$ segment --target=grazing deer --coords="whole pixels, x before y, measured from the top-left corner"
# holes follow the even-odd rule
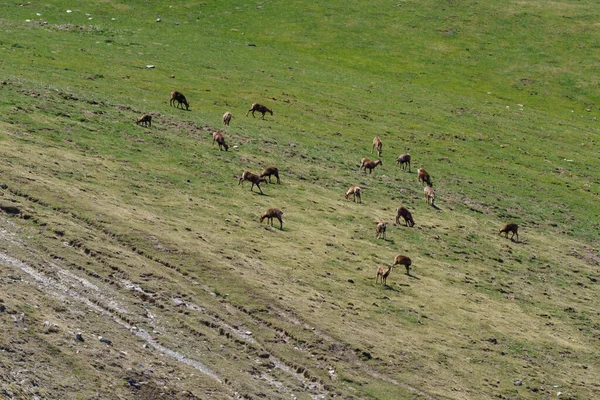
[[[411,161],[411,157],[410,154],[404,154],[400,156],[399,156],[397,160],[397,164],[399,164],[403,170],[406,170],[407,165],[409,174],[411,171],[410,165]]]
[[[345,198],[348,199],[350,195],[351,195],[355,196],[353,198],[354,202],[357,202],[356,199],[358,198],[358,203],[361,203],[361,188],[357,186],[351,186],[347,191],[345,195]]]
[[[189,105],[184,95],[181,93],[177,91],[173,91],[172,93],[171,91],[170,104],[172,106],[176,106],[174,107],[179,108],[180,105],[182,109],[184,109],[183,108],[182,104],[186,106],[186,110],[189,110]],[[177,105],[174,104],[177,103]]]
[[[253,117],[255,117],[254,113],[257,111],[261,113],[262,113],[262,118],[263,120],[266,113],[270,113],[272,116],[274,112],[265,106],[258,103],[253,103],[250,109],[247,111],[246,115],[247,117],[250,112],[252,112]]]
[[[270,222],[271,226],[273,226],[273,218],[277,218],[279,220],[280,224],[280,230],[282,230],[282,217],[283,213],[280,209],[276,208],[270,208],[261,216],[260,220],[261,224],[266,217]]]
[[[147,127],[151,127],[152,117],[150,114],[145,114],[135,121],[136,125],[141,125],[140,124]]]
[[[505,224],[501,230],[500,230],[499,234],[505,233],[505,237],[508,238],[508,233],[511,232],[512,234],[510,239],[513,240],[513,239],[516,234],[517,240],[519,242],[518,229],[519,226],[515,223],[510,222],[512,223],[510,223]]]
[[[412,263],[410,258],[406,256],[401,255],[397,255],[394,260],[394,262],[392,266],[399,265],[404,265],[406,268],[406,274],[410,276],[410,267]]]

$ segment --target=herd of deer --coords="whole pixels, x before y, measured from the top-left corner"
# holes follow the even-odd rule
[[[245,170],[238,178],[238,185],[242,185],[245,180],[251,183],[251,192],[255,185],[263,195],[260,183],[271,182],[271,175],[275,177],[280,185],[279,170],[275,167],[266,167],[260,176]],[[387,279],[395,265],[404,265],[406,269],[406,274],[410,276],[411,259],[403,255],[397,255],[392,263],[387,269],[382,266],[378,266],[376,278],[376,284],[381,278],[381,283],[387,286]],[[417,170],[417,182],[425,183],[424,196],[427,204],[434,207],[435,195],[430,175],[422,167]],[[261,224],[266,218],[273,227],[273,219],[276,218],[280,223],[280,229],[283,229],[282,217],[283,213],[279,208],[269,208],[260,218]],[[172,91],[169,104],[174,107],[189,110],[189,104],[185,96],[177,91]],[[405,206],[397,207],[396,224],[400,225],[400,217],[404,220],[406,226],[412,228],[415,224],[411,213]],[[369,170],[370,175],[377,166],[382,165],[382,160],[372,160],[368,158],[362,158],[359,170],[363,170],[365,174]],[[512,234],[510,239],[514,241],[514,237],[519,240],[517,223],[509,222],[500,229],[499,234],[504,233],[507,239],[510,232]],[[260,112],[262,120],[268,112],[271,116],[274,112],[265,106],[254,102],[247,112],[246,117],[251,112],[254,118],[256,112]],[[345,195],[346,200],[352,195],[354,202],[361,203],[361,195],[362,189],[358,186],[350,186]],[[213,135],[213,146],[216,141],[220,150],[228,151],[229,146],[225,142],[223,133],[216,131]],[[396,159],[399,166],[410,173],[411,154],[403,154]],[[376,238],[386,240],[387,223],[377,220],[376,233]],[[149,114],[145,114],[135,121],[136,124],[151,127],[153,117]],[[376,150],[379,157],[382,157],[382,140],[376,136],[373,140],[372,152]],[[222,117],[222,124],[228,127],[232,118],[231,112],[226,112]]]

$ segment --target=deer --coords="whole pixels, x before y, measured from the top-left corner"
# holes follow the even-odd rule
[[[271,226],[273,226],[273,218],[277,218],[279,220],[280,224],[280,230],[282,230],[282,217],[283,213],[280,209],[276,208],[270,208],[261,216],[260,220],[261,224],[266,217],[270,222]]]
[[[170,104],[171,106],[175,106],[177,109],[181,105],[182,110],[183,108],[182,104],[186,106],[186,110],[189,110],[189,105],[187,101],[185,96],[181,93],[177,91],[173,91],[172,93],[171,91]],[[177,102],[177,105],[174,104]]]
[[[419,168],[418,171],[418,182],[421,183],[426,183],[426,184],[432,186],[430,176],[423,168]]]
[[[273,115],[273,111],[265,106],[258,103],[254,103],[250,106],[252,107],[247,111],[246,115],[247,117],[250,112],[252,112],[253,117],[255,117],[254,113],[257,111],[261,113],[262,113],[262,118],[263,120],[266,113],[271,113],[269,114]]]
[[[378,153],[378,157],[381,157],[382,153],[382,142],[378,136],[376,136],[373,140],[373,144],[372,153],[374,149],[376,149]]]
[[[140,124],[147,127],[151,127],[152,117],[150,114],[145,114],[143,115],[135,121],[136,125],[140,125]]]
[[[380,277],[381,277],[381,284],[387,286],[387,278],[391,272],[393,265],[386,269],[382,266],[378,266],[378,269],[376,278],[376,282],[377,284]]]
[[[212,144],[214,148],[214,143],[217,142],[220,150],[222,151],[223,146],[227,152],[229,147],[225,142],[224,135],[220,132],[217,131],[213,133],[213,140]]]
[[[513,239],[516,234],[517,240],[518,241],[519,241],[518,230],[518,224],[511,222],[506,224],[505,224],[499,232],[499,236],[500,235],[505,232],[505,237],[508,238],[508,233],[511,232],[512,234],[510,239],[513,240]]]
[[[399,156],[397,160],[397,165],[398,163],[401,167],[401,169],[406,170],[407,165],[409,174],[411,171],[410,165],[411,161],[411,157],[410,154],[404,154],[400,156]]]
[[[265,194],[261,191],[263,190],[260,188],[260,183],[267,182],[266,178],[261,178],[261,177],[246,170],[246,172],[245,170],[240,178],[239,176],[239,181],[238,185],[242,185],[243,181],[248,181],[252,183],[251,187],[251,191],[253,191],[254,184],[255,185],[256,185],[260,191],[261,194]]]
[[[353,198],[354,202],[357,202],[356,199],[358,198],[358,203],[361,203],[361,188],[358,186],[351,186],[347,191],[344,198],[349,199],[350,194],[351,195],[355,196]]]
[[[277,184],[280,184],[279,172],[277,167],[270,166],[272,167],[267,167],[265,168],[260,176],[262,178],[268,177],[269,179],[268,183],[271,183],[271,175],[275,176],[277,180]]]
[[[432,186],[428,185],[424,188],[424,196],[428,205],[430,204],[433,208],[434,205],[435,197],[435,192]]]
[[[413,227],[414,225],[414,221],[412,215],[406,207],[402,206],[397,209],[396,224],[400,224],[400,217],[404,218],[405,224],[406,226]]]
[[[369,169],[369,170],[370,175],[373,171],[373,169],[379,165],[383,165],[381,160],[374,161],[370,159],[366,158],[362,158],[364,159],[361,159],[361,165],[359,169],[364,169],[364,173],[366,174],[366,170]]]
[[[378,239],[383,238],[381,239],[386,240],[386,230],[387,226],[385,222],[377,222],[376,232],[377,232],[376,238]]]
[[[406,268],[406,275],[410,275],[410,267],[412,263],[411,259],[409,257],[402,255],[397,255],[394,260],[392,267],[398,265],[404,265]]]
[[[226,112],[222,117],[222,121],[223,125],[228,126],[229,126],[232,116],[231,112]]]

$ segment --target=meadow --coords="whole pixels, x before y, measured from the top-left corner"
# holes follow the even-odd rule
[[[160,2],[134,1],[71,2],[59,0],[6,5],[0,19],[0,296],[0,394],[7,398],[198,398],[489,399],[553,398],[588,399],[600,397],[598,282],[600,278],[600,176],[598,110],[599,41],[597,31],[600,11],[594,1],[417,1],[385,2],[185,1]],[[237,182],[244,169],[257,173],[270,164],[279,167],[281,184],[261,184],[264,196]],[[389,266],[398,253],[412,258],[411,276],[401,267],[393,268],[386,286],[374,283],[378,265]],[[371,147],[374,135],[383,141],[382,165],[368,175],[359,170],[361,157],[377,158]],[[427,205],[415,170],[422,167],[431,173],[437,207]],[[283,230],[258,221],[262,213],[271,206],[283,209]],[[169,106],[169,93],[180,90],[191,104],[189,112]],[[403,204],[413,213],[415,227],[395,223],[396,209]],[[519,242],[498,235],[499,228],[511,221],[519,224]],[[254,101],[273,109],[264,119],[245,115]],[[343,198],[350,185],[362,187],[362,204]],[[230,151],[221,151],[212,142],[212,132],[223,131]],[[412,172],[401,170],[395,159],[404,152],[412,155]],[[387,240],[376,239],[376,221],[387,221]],[[154,116],[150,129],[133,123],[145,112]],[[226,110],[234,114],[230,126],[223,126],[220,119]]]

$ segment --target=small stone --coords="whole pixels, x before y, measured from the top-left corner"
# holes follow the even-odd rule
[[[347,279],[348,283],[354,284],[356,282],[352,279],[348,279],[348,281]]]
[[[134,379],[128,377],[127,381],[130,385],[138,389],[142,386]]]
[[[105,343],[110,346],[112,343],[111,341],[101,336],[98,337],[98,338],[100,342]]]
[[[269,358],[270,356],[270,354],[265,352],[261,353],[258,356],[261,358]]]
[[[157,18],[156,21],[157,22],[161,22],[161,18]]]
[[[515,380],[514,384],[517,386],[522,386],[523,382],[520,380]]]
[[[75,337],[77,338],[75,339],[81,342],[84,342],[85,341],[83,337],[81,332],[78,332]]]

